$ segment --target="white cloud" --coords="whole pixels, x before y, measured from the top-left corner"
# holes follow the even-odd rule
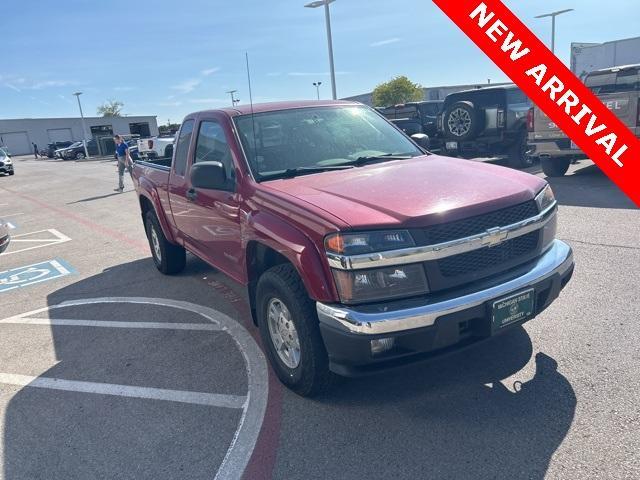
[[[201,71],[201,74],[204,76],[209,76],[219,71],[220,69],[221,68],[215,67],[213,68],[206,69]]]
[[[3,85],[6,87],[11,89],[17,92],[21,92],[21,89],[20,89],[12,84],[7,82],[6,81]]]
[[[391,44],[396,43],[401,41],[403,39],[396,37],[392,38],[391,38],[371,43],[369,47],[377,47]]]
[[[188,102],[194,104],[218,104],[222,103],[226,101],[228,102],[228,99],[210,98],[197,98],[193,99],[189,99]]]
[[[157,106],[162,107],[177,107],[182,105],[182,102],[180,101],[176,101],[174,102],[161,102],[156,104]]]
[[[115,92],[116,91],[123,92],[131,91],[136,89],[136,87],[130,86],[117,86],[119,87],[114,87]]]
[[[195,88],[201,84],[201,79],[197,79],[192,79],[186,80],[179,84],[172,86],[171,88],[180,92],[181,93],[187,93],[192,92]]]
[[[286,75],[293,76],[328,76],[331,74],[328,72],[290,72]],[[340,71],[335,72],[336,75],[348,75],[352,72]]]

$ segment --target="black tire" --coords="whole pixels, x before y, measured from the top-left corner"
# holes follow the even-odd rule
[[[164,157],[168,158],[172,158],[173,156],[174,146],[172,145],[167,145],[165,149],[165,153]]]
[[[524,135],[519,136],[515,143],[509,148],[508,155],[508,163],[511,168],[525,168],[533,166],[533,158],[527,154],[528,150],[527,137],[525,133]]]
[[[443,126],[445,137],[452,140],[463,141],[472,140],[482,129],[483,119],[479,111],[472,102],[466,101],[461,101],[453,104],[445,111],[443,118]]]
[[[170,243],[166,238],[164,234],[154,211],[150,209],[145,216],[145,227],[151,251],[152,257],[156,266],[163,274],[170,275],[178,273],[182,271],[186,264],[186,252],[183,247]],[[157,240],[157,247],[153,244]]]
[[[13,176],[15,172],[12,170],[12,171],[8,173],[10,174],[8,175]]]
[[[332,375],[329,370],[328,356],[321,336],[314,302],[310,298],[295,268],[290,264],[281,264],[270,269],[260,277],[256,291],[257,318],[262,340],[271,364],[281,382],[297,394],[307,397],[316,395],[327,389],[331,383]],[[285,364],[278,354],[269,330],[268,311],[272,301],[281,302],[288,311],[298,336],[299,350],[299,364],[293,368]]]
[[[571,159],[567,158],[559,157],[542,157],[540,161],[542,169],[546,176],[551,177],[561,177],[565,175],[568,170],[571,163]]]
[[[75,159],[78,160],[83,159],[85,158],[85,154],[82,152],[78,152],[77,154],[76,152]]]

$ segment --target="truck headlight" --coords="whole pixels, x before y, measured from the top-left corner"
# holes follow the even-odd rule
[[[370,301],[380,301],[413,296],[428,293],[428,287],[425,273],[422,263],[381,268],[361,270],[332,270],[339,295],[342,303],[349,304],[363,303]]]
[[[325,240],[325,247],[328,252],[344,255],[354,255],[393,250],[415,246],[415,242],[407,230],[398,230],[396,231],[378,231],[359,233],[338,233],[327,236]]]
[[[540,212],[544,211],[548,207],[556,202],[555,196],[552,190],[550,185],[547,184],[539,194],[535,198],[537,204]]]

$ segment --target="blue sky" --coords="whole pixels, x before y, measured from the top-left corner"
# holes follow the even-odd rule
[[[79,0],[2,0],[2,64],[0,68],[0,118],[51,117],[77,116],[78,110],[72,92],[81,90],[85,115],[94,115],[98,105],[111,98],[125,102],[124,114],[157,115],[159,123],[178,121],[188,112],[230,104],[227,90],[236,89],[242,102],[249,102],[244,53],[251,55],[254,101],[315,98],[314,81],[322,81],[321,94],[327,98],[331,95],[323,9],[302,8],[308,0],[183,0],[179,2],[164,0],[113,0],[106,2]],[[425,86],[505,80],[504,75],[428,0],[338,0],[331,5],[338,92],[340,97],[371,91],[376,84],[402,74]],[[638,0],[609,0],[606,4],[600,0],[506,0],[507,5],[546,42],[550,37],[550,20],[534,20],[534,15],[568,7],[577,10],[558,18],[557,53],[567,63],[571,41],[600,42],[640,35],[640,12]]]

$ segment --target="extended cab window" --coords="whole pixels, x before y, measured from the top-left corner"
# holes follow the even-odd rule
[[[210,161],[216,161],[223,164],[227,177],[228,188],[233,190],[234,180],[234,166],[230,148],[228,144],[226,136],[220,123],[214,120],[207,120],[201,122],[197,139],[194,163]]]
[[[194,125],[194,120],[187,120],[182,125],[176,144],[174,164],[175,173],[180,176],[184,176],[186,171],[186,165],[189,147]]]

